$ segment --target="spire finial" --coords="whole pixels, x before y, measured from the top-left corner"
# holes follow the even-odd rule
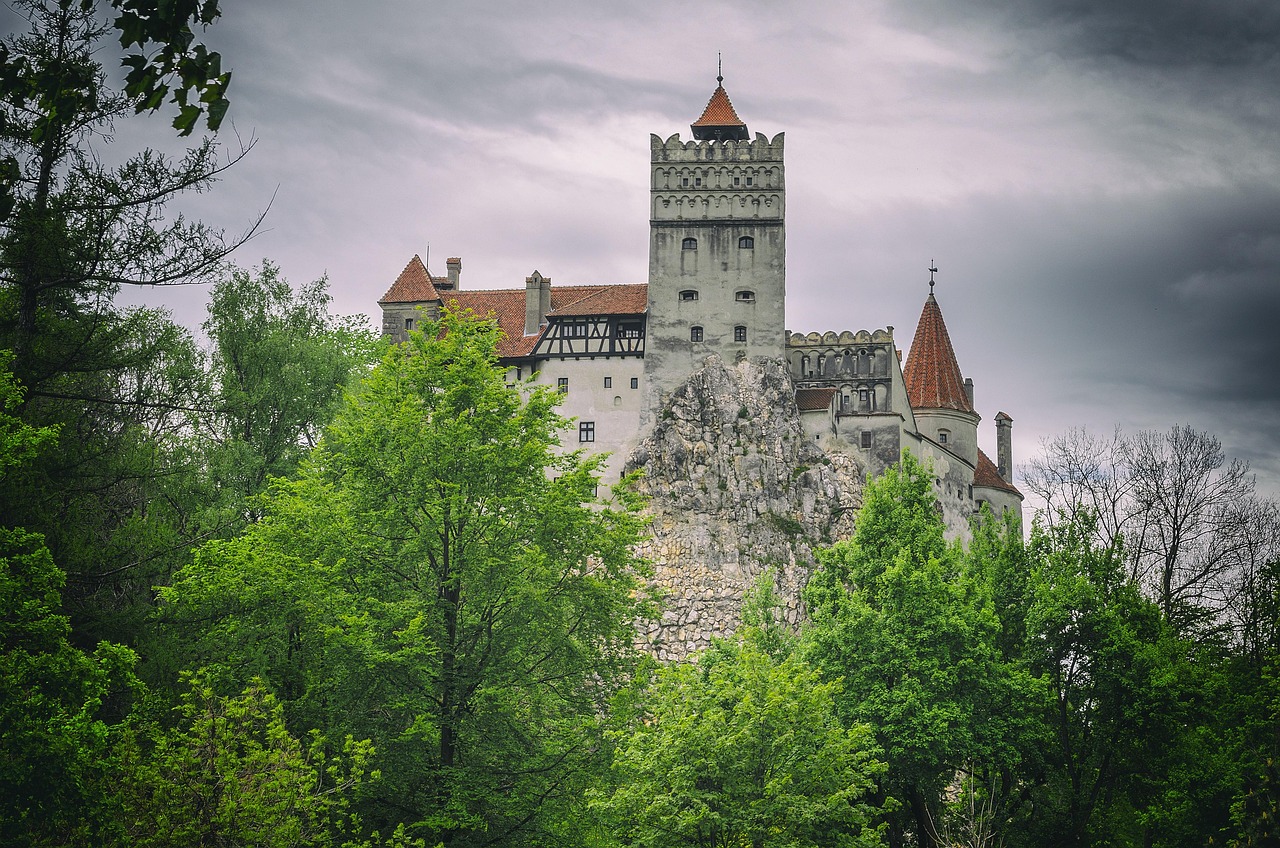
[[[722,85],[723,80],[722,69],[722,61],[721,54],[719,51],[717,54],[717,81],[718,85]]]
[[[938,270],[932,258],[928,269],[930,273],[930,278],[929,282],[930,288],[930,294],[932,297],[933,293],[935,283],[934,276],[938,271]]]

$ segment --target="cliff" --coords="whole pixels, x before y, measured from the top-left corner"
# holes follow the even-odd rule
[[[627,471],[642,470],[639,489],[650,498],[652,537],[641,552],[654,564],[654,580],[665,596],[661,620],[641,626],[641,639],[661,659],[678,659],[707,646],[712,636],[730,634],[739,623],[742,596],[761,572],[771,568],[788,623],[797,624],[801,614],[800,592],[815,564],[814,549],[851,535],[855,510],[860,506],[864,472],[850,456],[825,453],[805,435],[799,420],[791,377],[779,360],[744,361],[730,367],[714,355],[675,390],[659,412],[653,431],[638,445],[627,463]]]

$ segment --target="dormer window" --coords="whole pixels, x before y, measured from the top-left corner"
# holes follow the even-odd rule
[[[695,290],[682,290],[679,294],[679,300],[682,302],[686,302],[697,301],[699,298],[699,293]]]
[[[749,303],[755,302],[755,295],[753,291],[742,290],[737,292],[735,298],[738,302]]]
[[[754,249],[754,239],[750,236],[743,236],[739,238],[739,243],[738,245],[740,249]]]
[[[682,244],[682,250],[696,250],[698,246],[696,238],[688,237],[683,239]]]

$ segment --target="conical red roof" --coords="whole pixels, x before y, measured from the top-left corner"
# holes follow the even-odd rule
[[[930,293],[924,306],[903,372],[908,398],[913,409],[951,409],[969,412],[975,412],[964,387],[964,383],[942,314],[934,295]]]
[[[718,85],[711,97],[701,117],[690,126],[695,139],[706,140],[718,138],[725,139],[729,138],[741,140],[749,138],[747,126],[738,116],[723,86]]]
[[[390,288],[378,302],[383,303],[408,303],[440,301],[440,295],[434,284],[435,281],[446,282],[447,278],[432,278],[419,255],[415,254]]]

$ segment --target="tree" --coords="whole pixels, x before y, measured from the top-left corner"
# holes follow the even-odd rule
[[[823,682],[795,649],[794,640],[779,640],[779,631],[760,619],[745,624],[732,639],[718,639],[693,662],[656,668],[628,697],[635,704],[632,719],[614,732],[613,787],[594,792],[593,807],[601,813],[614,844],[654,848],[740,846],[755,848],[881,845],[883,810],[869,800],[884,769],[869,725],[843,726],[834,711],[840,683]],[[757,584],[755,606],[768,614],[768,586]]]
[[[618,489],[611,504],[594,499],[601,459],[558,450],[559,432],[569,423],[554,412],[560,395],[533,387],[508,388],[496,359],[497,325],[446,309],[442,321],[391,350],[344,407],[294,482],[277,482],[263,500],[263,518],[238,539],[208,545],[163,595],[169,616],[178,627],[208,629],[194,647],[226,677],[258,673],[282,692],[292,725],[376,740],[382,780],[371,788],[365,818],[378,827],[399,821],[444,844],[564,844],[560,829],[601,765],[600,717],[633,657],[634,621],[643,606],[636,579],[642,566],[631,552],[642,527],[632,495]]]
[[[806,632],[807,654],[826,680],[843,679],[843,692],[837,700],[838,713],[849,725],[865,722],[874,728],[889,766],[884,782],[885,791],[904,800],[905,811],[891,823],[890,842],[899,845],[909,829],[921,846],[937,845],[943,793],[959,770],[981,764],[994,769],[1016,762],[1025,719],[1018,708],[1020,680],[1001,663],[996,647],[999,622],[993,608],[990,586],[982,574],[973,572],[959,550],[946,545],[928,473],[907,453],[900,464],[868,484],[853,538],[819,553],[819,568],[804,591],[812,621]]]
[[[1059,520],[1072,521],[1077,508],[1088,508],[1100,544],[1107,547],[1123,537],[1129,574],[1156,600],[1164,614],[1181,632],[1192,633],[1216,627],[1247,581],[1280,547],[1280,525],[1273,518],[1275,503],[1258,498],[1247,464],[1235,460],[1228,462],[1218,438],[1177,424],[1168,433],[1142,432],[1130,437],[1117,432],[1110,440],[1097,440],[1078,430],[1046,442],[1044,457],[1033,461],[1025,477],[1030,490],[1047,504],[1043,519],[1050,527]]]
[[[218,448],[214,477],[246,497],[261,491],[268,477],[292,475],[305,453],[316,445],[321,431],[337,410],[345,389],[373,363],[377,344],[362,315],[343,318],[330,315],[327,280],[321,279],[294,292],[274,264],[264,261],[255,274],[236,268],[213,288],[204,329],[213,345],[211,369],[215,385],[214,412],[207,425]]]

